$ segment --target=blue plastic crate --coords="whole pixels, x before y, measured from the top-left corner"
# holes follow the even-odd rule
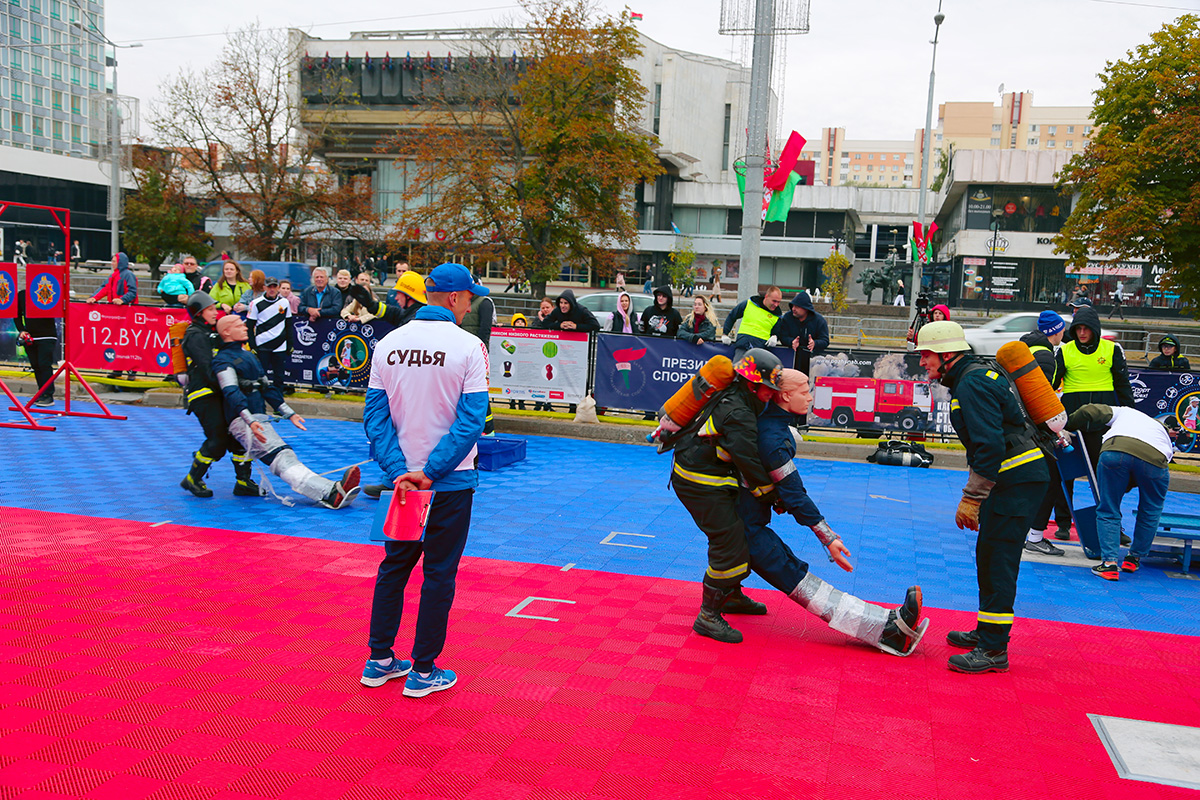
[[[526,440],[522,438],[495,436],[479,438],[478,445],[479,468],[488,471],[494,471],[526,459]]]

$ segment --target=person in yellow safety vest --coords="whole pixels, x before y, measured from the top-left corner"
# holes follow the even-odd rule
[[[735,349],[733,361],[738,361],[750,348],[768,348],[774,325],[779,320],[781,313],[779,309],[782,299],[782,292],[777,286],[772,286],[761,296],[756,295],[736,305],[724,322],[722,340],[723,344],[733,344]],[[741,320],[736,341],[730,338],[734,325]]]
[[[1070,329],[1070,340],[1063,343],[1056,355],[1056,372],[1054,388],[1062,391],[1062,401],[1067,413],[1071,414],[1085,405],[1096,403],[1111,406],[1135,407],[1135,401],[1122,348],[1115,342],[1102,338],[1099,315],[1091,305],[1077,307]],[[1094,472],[1097,471],[1103,436],[1101,432],[1083,432],[1082,437]]]
[[[949,657],[949,669],[969,675],[1009,669],[1007,647],[1013,622],[1018,573],[1027,529],[1048,487],[1049,473],[1033,427],[1027,421],[1004,373],[975,361],[959,324],[950,321],[930,322],[919,329],[917,345],[921,364],[931,381],[938,380],[951,392],[950,421],[965,449],[970,472],[954,518],[958,527],[978,531],[975,559],[979,594],[979,608],[975,630],[949,632],[948,644],[971,651]]]

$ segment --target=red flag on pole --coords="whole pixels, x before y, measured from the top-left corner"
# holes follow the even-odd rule
[[[0,319],[15,318],[17,311],[17,267],[15,263],[7,262],[0,264]]]
[[[26,316],[32,318],[62,318],[64,314],[64,305],[65,265],[26,265]]]
[[[783,190],[788,181],[788,177],[795,167],[806,141],[798,132],[793,131],[790,135],[780,156],[779,166],[766,178],[765,186],[773,191]]]

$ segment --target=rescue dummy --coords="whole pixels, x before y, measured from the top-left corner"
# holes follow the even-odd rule
[[[814,575],[770,526],[772,512],[743,488],[738,509],[746,527],[753,571],[836,630],[891,655],[906,656],[912,653],[928,628],[929,620],[921,620],[922,594],[920,586],[911,586],[900,609],[889,609],[866,602],[836,588]],[[796,415],[807,413],[812,401],[808,378],[797,370],[783,369],[778,394],[757,419],[759,455],[778,493],[775,509],[793,516],[800,524],[810,528],[829,553],[830,560],[847,572],[853,571],[849,551],[806,492],[794,459],[796,447],[791,427]]]
[[[702,606],[692,628],[699,634],[726,643],[742,642],[742,634],[729,625],[721,613],[765,613],[765,607],[746,598],[740,584],[750,573],[750,559],[744,524],[738,514],[739,475],[750,485],[749,494],[769,507],[774,489],[758,455],[756,419],[778,388],[777,379],[783,368],[778,358],[765,349],[749,349],[734,367],[736,376],[727,388],[715,394],[691,423],[679,433],[674,443],[674,461],[670,482],[674,492],[708,540],[708,565],[703,578]]]
[[[224,396],[226,417],[230,434],[252,458],[260,461],[294,490],[328,508],[337,509],[347,506],[359,490],[359,469],[356,465],[346,470],[340,480],[335,482],[314,473],[299,461],[291,447],[275,431],[265,410],[267,402],[300,430],[306,430],[304,419],[290,408],[277,388],[268,381],[257,357],[243,346],[248,339],[246,324],[237,315],[228,315],[219,320],[216,327],[221,341],[218,351],[212,362],[212,368]]]

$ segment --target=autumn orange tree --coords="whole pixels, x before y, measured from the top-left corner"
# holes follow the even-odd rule
[[[319,156],[336,134],[332,112],[304,114],[292,96],[301,64],[298,40],[255,25],[228,34],[217,62],[198,72],[186,69],[161,85],[162,100],[155,104],[152,124],[158,145],[179,151],[193,191],[218,203],[230,218],[237,248],[254,259],[276,260],[284,249],[306,238],[380,238],[369,179],[338,173]],[[343,80],[328,108],[355,102],[350,81]]]
[[[205,205],[188,195],[180,171],[175,169],[176,153],[153,148],[135,147],[132,156],[132,173],[138,190],[126,199],[123,226],[123,237],[127,252],[135,259],[149,264],[151,280],[156,281],[161,277],[161,264],[166,256],[188,254],[202,260],[210,251],[210,242],[204,230]]]
[[[427,78],[423,88],[426,101],[413,125],[397,133],[384,146],[408,171],[403,230],[418,228],[445,230],[450,240],[476,244],[489,256],[506,256],[511,271],[538,283],[556,278],[563,264],[593,265],[601,276],[610,273],[624,250],[633,249],[638,234],[632,191],[639,181],[651,179],[661,171],[650,137],[637,126],[646,92],[630,62],[642,52],[628,14],[597,18],[584,0],[557,2],[524,4],[531,21],[493,40],[480,42],[481,54],[438,76]]]
[[[1094,100],[1095,131],[1085,150],[1070,160],[1059,177],[1061,186],[1080,195],[1055,242],[1059,252],[1067,253],[1070,266],[1083,266],[1089,258],[1138,258],[1166,266],[1165,283],[1178,291],[1188,308],[1200,307],[1200,157],[1200,17],[1185,14],[1152,35],[1150,43],[1141,45],[1124,59],[1107,64]]]

